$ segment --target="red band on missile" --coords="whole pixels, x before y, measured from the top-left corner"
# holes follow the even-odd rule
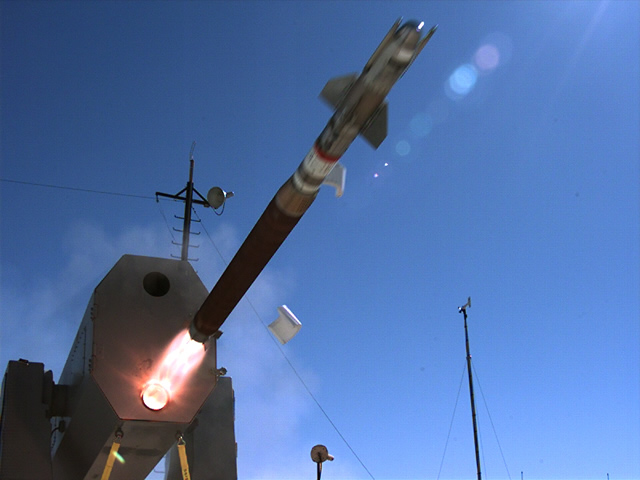
[[[340,157],[335,157],[331,156],[324,152],[320,149],[316,142],[314,145],[314,148],[317,155],[320,159],[328,163],[334,163],[339,161]]]

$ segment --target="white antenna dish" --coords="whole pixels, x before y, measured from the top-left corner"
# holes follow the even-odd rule
[[[226,199],[234,196],[234,192],[226,192],[219,187],[214,187],[209,190],[207,197],[207,201],[212,208],[215,209],[219,208],[224,205]]]

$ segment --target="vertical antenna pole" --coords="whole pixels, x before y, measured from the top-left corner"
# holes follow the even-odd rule
[[[194,164],[193,153],[195,146],[195,142],[193,142],[190,154],[190,164],[189,179],[186,187],[185,198],[185,206],[183,230],[181,257],[182,261],[188,261],[188,252],[190,237],[191,216],[193,199],[193,176]]]
[[[470,396],[472,414],[472,418],[474,438],[475,452],[477,472],[477,480],[481,480],[481,470],[480,457],[477,426],[475,402],[473,386],[473,381],[471,363],[471,359],[467,323],[467,310],[471,305],[470,296],[467,303],[463,306],[459,308],[459,313],[463,313],[464,319],[465,338],[466,348],[466,355],[468,373]]]
[[[215,209],[225,204],[225,200],[235,195],[233,192],[226,192],[218,187],[211,188],[210,193],[213,191],[215,200],[213,205],[196,189],[193,182],[194,164],[193,154],[196,144],[195,140],[192,144],[189,157],[190,163],[189,177],[186,187],[176,194],[171,194],[160,192],[156,192],[156,201],[158,201],[158,197],[168,198],[185,202],[185,207],[183,221],[181,252],[180,260],[185,261],[189,261],[188,255],[193,206],[195,204]],[[198,197],[194,199],[194,193]],[[198,218],[195,222],[201,222]],[[177,245],[176,241],[172,243]],[[198,232],[193,233],[198,235]]]

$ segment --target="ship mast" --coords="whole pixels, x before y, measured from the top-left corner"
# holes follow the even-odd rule
[[[215,211],[218,207],[223,207],[221,212],[216,214],[221,215],[224,210],[224,206],[227,199],[234,196],[234,192],[226,192],[219,187],[214,187],[209,190],[206,198],[195,188],[193,180],[194,162],[193,154],[196,144],[195,140],[192,144],[189,157],[190,161],[190,165],[188,181],[186,187],[174,195],[161,192],[156,192],[156,202],[159,196],[185,202],[184,217],[175,217],[183,220],[183,230],[173,229],[182,233],[182,243],[171,242],[177,245],[181,245],[181,254],[180,259],[183,261],[188,261],[188,251],[190,246],[197,248],[197,245],[189,245],[190,237],[192,234],[199,235],[199,232],[191,232],[191,223],[201,221],[192,219],[193,204],[210,207]],[[198,198],[194,199],[194,193]]]
[[[471,300],[469,296],[467,303],[463,306],[458,308],[459,313],[463,313],[464,319],[465,340],[466,346],[466,356],[468,373],[470,397],[472,416],[474,439],[477,474],[477,480],[481,480],[481,471],[477,424],[475,402],[473,386],[473,382],[471,362],[471,357],[469,344],[469,340],[467,324],[467,308],[470,308],[471,304]]]

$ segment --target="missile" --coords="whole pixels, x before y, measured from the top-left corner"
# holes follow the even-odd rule
[[[376,149],[387,135],[387,105],[385,98],[392,87],[406,71],[435,32],[437,26],[432,27],[422,38],[423,22],[410,21],[400,26],[401,20],[397,20],[393,25],[364,67],[360,75],[355,74],[334,78],[326,84],[321,93],[321,97],[335,108],[335,112],[296,171],[279,189],[194,317],[189,329],[192,339],[203,343],[216,333],[263,269],[315,199],[321,185],[327,183],[336,186],[336,196],[341,196],[344,186],[345,171],[338,161],[359,134]]]
[[[334,114],[317,140],[317,146],[327,157],[340,158],[358,134],[362,134],[366,141],[376,148],[383,142],[387,132],[387,104],[384,100],[393,86],[406,71],[436,31],[437,26],[432,27],[425,37],[421,39],[423,22],[410,21],[399,27],[400,19],[392,27],[367,63],[359,76],[354,74],[336,78],[328,81],[321,94],[322,98],[336,109]]]

